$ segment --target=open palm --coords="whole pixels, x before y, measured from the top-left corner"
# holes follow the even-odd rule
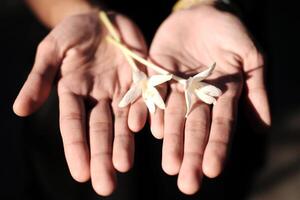
[[[220,88],[223,94],[212,108],[194,97],[194,103],[189,115],[185,119],[185,97],[181,86],[175,82],[171,83],[170,92],[167,101],[167,106],[165,112],[159,111],[151,116],[151,129],[155,137],[163,139],[162,166],[165,172],[171,175],[179,174],[178,179],[178,186],[184,193],[191,194],[196,192],[199,188],[203,174],[209,177],[215,177],[220,174],[223,166],[237,112],[238,102],[244,83],[250,103],[261,120],[266,124],[270,123],[269,111],[263,76],[263,59],[241,22],[234,16],[226,12],[222,12],[210,5],[199,5],[189,9],[176,12],[169,16],[160,27],[155,36],[150,49],[150,60],[173,73],[184,77],[188,77],[204,70],[215,62],[217,63],[215,71],[206,81]]]
[[[86,181],[91,177],[94,189],[101,195],[109,195],[115,187],[115,169],[122,172],[128,171],[133,162],[134,150],[134,138],[130,131],[139,131],[144,125],[147,115],[147,110],[141,99],[137,101],[129,107],[121,108],[117,106],[120,100],[131,85],[131,69],[121,51],[116,47],[106,42],[107,31],[99,21],[98,12],[70,16],[64,20],[50,32],[50,33],[39,45],[34,66],[16,100],[14,106],[14,111],[21,116],[26,116],[37,110],[46,100],[53,85],[57,82],[57,87],[59,99],[60,119],[60,128],[66,157],[71,174],[78,182]],[[144,40],[136,26],[123,16],[116,14],[111,14],[112,18],[119,30],[124,43],[146,54]]]

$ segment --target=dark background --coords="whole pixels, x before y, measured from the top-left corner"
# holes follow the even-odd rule
[[[176,177],[169,177],[163,173],[160,165],[161,153],[161,142],[154,139],[146,127],[142,133],[136,135],[137,150],[134,169],[127,173],[118,175],[119,183],[117,191],[109,198],[98,197],[91,188],[90,183],[80,184],[72,180],[65,162],[58,126],[57,98],[54,91],[44,107],[31,117],[21,119],[13,114],[11,107],[16,96],[31,68],[37,44],[47,34],[47,30],[41,25],[21,1],[2,0],[0,4],[0,58],[1,62],[0,95],[0,200],[13,199],[74,199],[108,199],[129,200],[192,199],[200,199],[219,200],[223,199],[284,200],[300,200],[300,129],[299,58],[299,21],[297,17],[296,1],[256,0],[238,0],[234,1],[239,8],[243,20],[262,48],[266,58],[267,76],[267,83],[270,99],[273,121],[273,126],[269,134],[263,133],[255,133],[247,121],[241,108],[239,115],[237,130],[234,138],[228,163],[224,172],[219,178],[211,180],[205,179],[202,190],[192,197],[187,197],[179,192],[176,185]],[[174,1],[168,0],[134,1],[135,0],[113,1],[106,0],[111,7],[128,15],[140,26],[149,42],[158,26],[169,13]]]

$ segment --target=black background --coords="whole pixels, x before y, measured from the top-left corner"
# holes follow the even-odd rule
[[[162,172],[160,163],[161,155],[161,142],[154,139],[146,127],[143,131],[135,136],[137,145],[136,159],[134,169],[125,174],[118,174],[119,186],[116,192],[110,197],[104,199],[132,200],[161,199],[239,199],[255,199],[261,195],[267,200],[266,194],[271,194],[272,188],[285,189],[275,186],[300,172],[300,157],[299,152],[294,150],[300,143],[299,131],[300,127],[299,80],[299,21],[297,17],[296,1],[246,0],[234,1],[239,8],[243,20],[262,48],[266,59],[267,75],[267,84],[271,105],[273,121],[273,127],[268,135],[264,133],[255,133],[244,117],[243,109],[240,110],[237,129],[233,142],[229,160],[224,172],[219,178],[212,180],[205,179],[201,191],[192,197],[187,197],[179,192],[176,185],[176,177],[169,177]],[[39,23],[26,6],[22,2],[6,0],[0,2],[0,75],[0,181],[0,199],[102,199],[93,192],[90,183],[80,184],[72,180],[65,162],[58,126],[57,98],[54,91],[44,107],[30,117],[21,119],[13,114],[11,107],[16,96],[31,68],[37,44],[47,34],[47,30]],[[149,43],[158,26],[169,13],[174,1],[168,0],[136,1],[132,0],[120,1],[107,1],[112,8],[128,15],[140,26]],[[285,200],[296,199],[300,194],[296,189],[288,196],[284,196]],[[279,155],[284,158],[291,156],[290,160],[284,161],[276,159]],[[284,199],[276,195],[271,199]],[[272,166],[281,166],[276,169]],[[287,151],[286,155],[280,154]],[[243,108],[243,100],[240,107]]]

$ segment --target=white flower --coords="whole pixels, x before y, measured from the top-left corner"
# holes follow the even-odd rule
[[[154,113],[155,111],[155,105],[162,109],[165,109],[165,105],[163,100],[159,93],[155,87],[156,86],[172,79],[172,75],[154,75],[149,78],[148,78],[144,72],[138,70],[134,70],[133,73],[133,84],[129,90],[127,92],[122,99],[119,104],[119,107],[125,107],[131,103],[132,103],[139,98],[138,97],[142,96],[144,101],[148,108],[150,113]]]
[[[185,93],[186,105],[187,109],[186,116],[186,118],[189,113],[191,108],[191,98],[192,94],[194,94],[201,100],[205,103],[209,104],[213,104],[217,102],[215,97],[219,97],[222,93],[220,89],[214,86],[207,83],[203,82],[202,81],[212,74],[212,73],[215,68],[216,64],[215,62],[213,65],[206,70],[197,74],[194,76],[186,80],[185,85]]]

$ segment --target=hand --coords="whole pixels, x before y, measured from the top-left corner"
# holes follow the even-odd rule
[[[122,109],[117,106],[120,100],[129,88],[131,84],[131,69],[121,51],[116,47],[105,40],[107,31],[101,23],[98,17],[98,12],[89,13],[71,16],[66,18],[50,32],[48,36],[39,44],[33,68],[27,79],[16,100],[14,106],[15,113],[20,116],[26,116],[37,110],[46,100],[57,76],[57,87],[59,99],[60,126],[66,159],[72,176],[79,182],[87,181],[91,177],[94,189],[101,195],[109,195],[115,187],[115,169],[121,172],[127,172],[132,165],[134,157],[134,139],[131,131],[138,131],[144,126],[147,115],[147,110],[141,99],[128,107]],[[118,14],[110,15],[119,31],[124,43],[146,54],[146,45],[137,27],[127,18]]]
[[[150,59],[155,63],[165,68],[172,73],[183,76],[192,75],[204,70],[215,62],[217,63],[216,69],[207,81],[212,84],[222,89],[223,94],[218,99],[216,104],[210,109],[209,105],[198,101],[194,104],[190,113],[185,120],[185,100],[183,91],[181,86],[175,82],[171,84],[166,110],[157,112],[151,116],[151,129],[155,137],[160,138],[164,137],[162,153],[162,167],[167,174],[173,175],[178,174],[178,186],[181,191],[187,194],[194,194],[199,188],[203,174],[211,178],[219,175],[223,167],[230,140],[230,136],[236,119],[239,98],[245,82],[246,92],[252,111],[256,113],[264,124],[269,125],[270,121],[269,109],[263,74],[263,59],[250,38],[245,28],[237,18],[229,13],[220,11],[210,5],[199,5],[189,9],[176,12],[170,15],[163,23],[157,32],[150,48]]]

